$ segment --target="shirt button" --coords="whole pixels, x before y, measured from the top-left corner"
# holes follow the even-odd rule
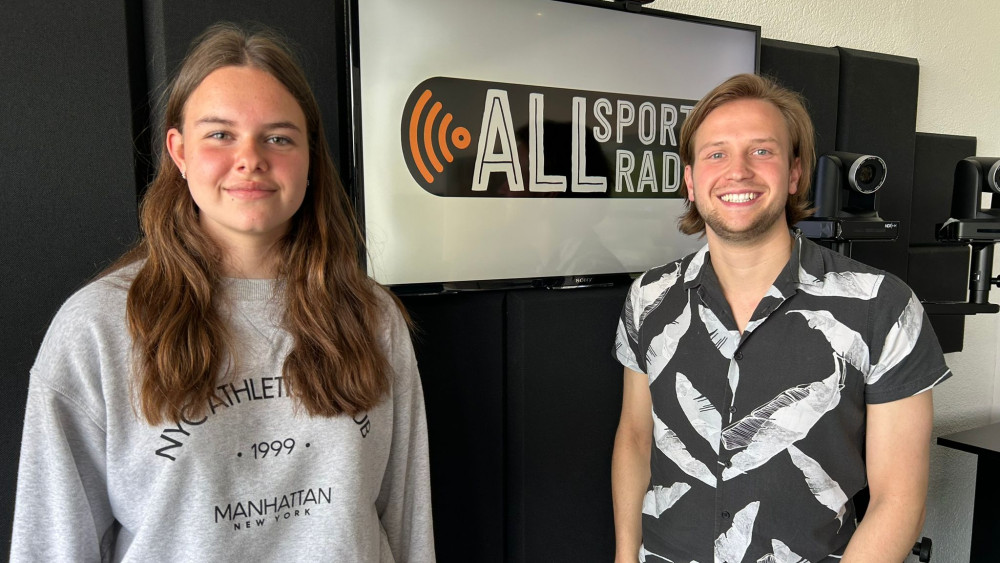
[[[743,355],[741,351],[737,351],[734,356],[734,358],[738,361],[743,359]]]
[[[721,517],[724,519],[728,520],[730,517],[731,516],[729,512],[728,511],[724,511],[721,513]]]
[[[737,409],[735,406],[730,406],[727,410],[731,413],[736,413]]]
[[[726,468],[730,468],[732,467],[732,463],[731,460],[727,460],[724,465],[725,465]]]

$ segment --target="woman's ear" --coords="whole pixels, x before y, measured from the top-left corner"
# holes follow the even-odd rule
[[[165,142],[167,150],[175,164],[178,168],[182,176],[186,176],[186,166],[184,158],[184,153],[183,134],[176,128],[170,128],[167,133]]]

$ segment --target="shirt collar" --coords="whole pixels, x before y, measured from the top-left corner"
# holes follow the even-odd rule
[[[822,259],[815,245],[804,239],[800,230],[794,228],[789,230],[793,240],[793,245],[789,260],[776,279],[773,285],[784,295],[792,294],[800,285],[813,285],[819,281],[807,273],[803,266],[808,266],[809,270],[817,271],[817,262],[821,270],[822,264]],[[718,285],[718,281],[712,269],[708,244],[706,243],[703,247],[693,254],[690,261],[685,269],[684,278],[684,288],[687,290],[710,283]]]

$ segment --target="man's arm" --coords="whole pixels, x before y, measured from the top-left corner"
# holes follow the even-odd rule
[[[612,485],[616,539],[616,562],[636,562],[641,541],[641,518],[642,502],[650,479],[650,456],[653,424],[651,410],[651,401],[647,376],[625,367],[622,412],[615,439],[612,463]]]
[[[870,490],[870,504],[843,557],[843,563],[860,562],[881,562],[900,563],[908,555],[923,526],[929,467],[929,454],[933,415],[932,391],[928,390],[915,396],[883,404],[871,404],[867,406],[866,440],[866,461],[868,482]]]

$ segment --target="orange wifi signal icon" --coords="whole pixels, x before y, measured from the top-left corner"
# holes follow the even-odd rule
[[[448,128],[452,121],[453,117],[451,113],[446,113],[439,123],[435,134],[435,122],[443,107],[441,102],[435,102],[428,111],[421,132],[420,121],[424,110],[432,95],[431,90],[426,89],[419,98],[410,117],[409,128],[409,146],[415,165],[427,183],[433,183],[435,178],[425,163],[420,150],[421,141],[429,163],[437,173],[443,172],[444,168],[435,151],[434,143],[435,139],[446,162],[451,162],[455,159],[448,146]],[[461,126],[453,128],[450,135],[451,144],[460,150],[468,147],[471,141],[469,130]]]

